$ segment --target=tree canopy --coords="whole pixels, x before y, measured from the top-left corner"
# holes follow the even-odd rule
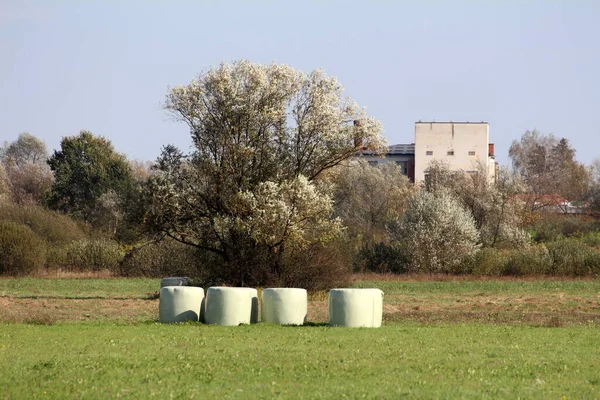
[[[45,165],[48,157],[48,151],[45,143],[40,139],[28,133],[21,133],[17,140],[7,145],[2,154],[3,161],[7,163],[9,162],[19,167],[28,164],[36,164]]]
[[[7,144],[0,152],[0,160],[2,164],[5,182],[5,191],[8,192],[8,198],[17,203],[30,203],[42,200],[47,193],[52,183],[53,177],[51,172],[47,164],[48,153],[46,145],[42,140],[28,133],[21,133],[16,141]]]
[[[229,281],[242,284],[259,281],[269,274],[280,277],[285,275],[285,255],[316,243],[326,243],[340,232],[340,223],[332,217],[331,187],[322,177],[326,171],[336,166],[363,147],[381,150],[384,143],[379,122],[370,117],[351,100],[342,96],[342,87],[335,79],[318,70],[305,74],[285,65],[274,64],[263,65],[240,61],[222,64],[201,74],[188,85],[173,88],[167,95],[166,108],[176,119],[184,122],[189,126],[194,146],[193,152],[187,156],[172,146],[165,147],[156,165],[157,173],[150,179],[146,220],[151,228],[184,243],[209,251],[228,265]],[[256,276],[256,262],[259,258],[266,267],[260,278]]]
[[[561,201],[556,201],[557,195],[569,201],[581,200],[587,191],[590,177],[587,168],[575,160],[575,151],[570,145],[569,141],[565,138],[559,139],[551,134],[547,135],[535,130],[525,132],[520,139],[512,142],[509,152],[514,172],[522,177],[528,188],[529,196],[525,198],[526,202],[526,207],[533,211],[549,206],[564,207]]]
[[[125,157],[115,151],[110,141],[102,137],[98,137],[87,131],[81,131],[78,135],[63,138],[61,142],[61,149],[55,151],[48,161],[50,167],[54,174],[55,179],[49,200],[49,204],[51,208],[67,212],[81,218],[87,222],[91,222],[92,215],[103,195],[113,192],[119,195],[128,189],[132,179],[130,166]]]

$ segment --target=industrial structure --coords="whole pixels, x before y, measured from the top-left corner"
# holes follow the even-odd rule
[[[393,162],[400,166],[402,173],[406,175],[414,182],[420,182],[425,181],[430,163],[434,160],[443,162],[452,170],[456,171],[461,170],[467,173],[477,173],[484,170],[489,180],[495,181],[498,167],[494,153],[494,144],[489,142],[489,124],[485,122],[415,122],[415,142],[410,144],[398,144],[389,146],[387,153],[382,156],[364,151],[357,155],[374,166],[380,163]]]

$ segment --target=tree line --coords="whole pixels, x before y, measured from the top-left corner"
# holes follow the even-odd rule
[[[2,251],[0,273],[28,273],[37,268],[94,269],[107,268],[120,275],[190,275],[207,284],[298,286],[317,289],[343,283],[352,271],[504,274],[559,273],[559,260],[579,258],[578,271],[562,269],[563,274],[594,274],[600,271],[599,236],[595,213],[600,212],[600,160],[588,167],[578,162],[567,139],[529,130],[508,150],[512,165],[501,170],[495,183],[487,181],[487,173],[467,174],[435,161],[430,166],[428,187],[411,184],[393,162],[374,167],[354,156],[364,147],[383,154],[385,147],[381,124],[345,95],[338,81],[319,70],[306,74],[285,65],[262,65],[241,61],[223,64],[200,74],[189,84],[168,90],[164,109],[189,127],[194,150],[187,154],[171,145],[164,146],[158,159],[151,163],[131,161],[115,150],[108,139],[86,131],[62,139],[59,149],[50,154],[42,140],[26,133],[0,148],[0,215]],[[559,217],[556,212],[571,213],[574,207],[582,214]]]

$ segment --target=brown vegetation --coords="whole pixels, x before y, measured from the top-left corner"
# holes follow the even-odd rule
[[[600,325],[600,293],[574,294],[558,292],[535,292],[510,295],[503,293],[458,293],[449,292],[422,295],[393,293],[384,295],[384,321],[432,324],[459,323],[500,324],[539,326]],[[50,324],[67,322],[110,321],[129,323],[156,321],[158,310],[158,296],[149,295],[141,298],[88,298],[74,299],[58,296],[0,296],[0,323]],[[488,277],[472,277],[445,275],[421,275],[362,274],[353,276],[355,281],[403,281],[414,282],[442,281],[492,280]],[[308,321],[316,323],[327,323],[328,305],[326,290],[309,293]],[[87,272],[83,273],[61,272],[47,272],[37,275],[43,278],[114,278],[109,272]],[[566,281],[564,277],[544,277],[543,280]],[[502,277],[494,280],[507,281],[517,281],[515,277]],[[518,280],[533,281],[543,279],[540,277],[526,277]]]

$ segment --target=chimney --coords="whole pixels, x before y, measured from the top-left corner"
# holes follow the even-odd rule
[[[491,143],[488,145],[489,153],[489,157],[495,158],[494,149],[494,145],[495,144]]]

